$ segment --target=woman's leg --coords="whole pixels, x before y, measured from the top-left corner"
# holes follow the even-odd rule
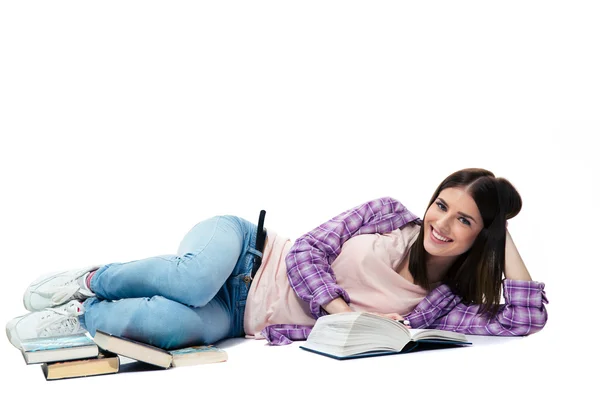
[[[17,348],[20,340],[63,334],[65,330],[79,331],[80,324],[93,333],[98,329],[168,348],[184,346],[189,344],[212,343],[227,337],[243,336],[243,315],[254,257],[259,252],[255,250],[256,236],[256,226],[240,218],[226,216],[213,218],[198,224],[184,237],[177,255],[155,257],[143,260],[104,266],[97,270],[91,285],[98,295],[85,300],[83,307],[76,297],[64,300],[65,305],[34,312],[14,319],[7,324],[7,333]],[[53,298],[65,299],[64,294],[72,291],[70,287],[80,281],[79,271],[63,273],[39,280],[34,290],[29,290],[25,295],[32,296],[35,292],[37,308],[44,301],[50,303]]]
[[[113,334],[167,349],[181,348],[193,345],[212,344],[222,339],[230,337],[233,321],[233,312],[218,295],[205,306],[198,308],[187,306],[175,301],[159,296],[149,298],[124,299],[117,301],[102,301],[96,298],[90,298],[84,303],[85,313],[80,319],[82,325],[93,337],[97,329]]]
[[[141,298],[159,296],[196,307],[203,307],[213,298],[231,274],[241,254],[244,244],[245,232],[237,217],[217,216],[199,223],[190,230],[183,239],[177,255],[165,255],[124,263],[113,263],[100,268],[93,276],[90,283],[90,288],[100,299],[115,300],[129,298]]]
[[[102,299],[115,300],[126,298],[139,298],[161,296],[192,306],[199,307],[206,305],[215,295],[233,271],[240,256],[248,242],[252,225],[246,221],[232,216],[218,216],[201,222],[194,226],[183,239],[177,254],[159,256],[123,263],[112,263],[101,267],[93,273],[90,285],[93,293],[87,289],[84,278],[90,270],[68,271],[39,278],[29,286],[24,295],[24,304],[29,311],[37,311],[63,304],[73,299],[83,301],[88,297],[95,295]]]
[[[183,239],[176,256],[163,256],[122,264],[112,264],[101,269],[93,276],[91,287],[99,296],[86,300],[83,306],[85,313],[80,318],[81,323],[93,336],[97,329],[169,349],[193,345],[214,343],[225,338],[243,335],[243,315],[249,282],[247,278],[252,266],[257,226],[239,218],[226,216],[213,218],[196,225]],[[140,298],[122,298],[134,295]],[[140,286],[131,288],[127,284]]]

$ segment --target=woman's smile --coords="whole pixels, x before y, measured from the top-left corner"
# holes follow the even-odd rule
[[[432,226],[431,227],[431,233],[430,235],[433,242],[437,244],[447,244],[451,242],[453,242],[453,240],[443,235]]]

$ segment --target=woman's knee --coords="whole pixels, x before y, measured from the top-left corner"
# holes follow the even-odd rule
[[[154,297],[141,299],[142,301],[135,314],[131,319],[131,325],[128,331],[136,336],[153,345],[168,349],[181,346],[185,344],[186,338],[190,336],[193,330],[189,325],[190,319],[194,313],[188,314],[185,306],[161,296],[152,296]]]
[[[165,298],[161,296],[153,296],[155,297],[143,299],[145,304],[146,310],[140,309],[140,316],[143,320],[142,322],[139,318],[135,318],[137,328],[144,330],[140,334],[150,339],[153,344],[166,349],[170,349],[192,345],[205,344],[211,344],[215,339],[215,332],[226,331],[227,326],[214,326],[216,321],[210,324],[198,315],[197,311],[184,305]]]
[[[179,295],[177,300],[183,304],[193,307],[198,308],[206,306],[215,296],[219,290],[213,290],[209,291],[206,289],[202,289],[198,287],[193,285],[189,285],[188,287],[184,287]]]

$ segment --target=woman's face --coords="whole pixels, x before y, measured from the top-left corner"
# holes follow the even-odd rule
[[[433,256],[452,257],[458,256],[469,250],[483,227],[483,222],[477,206],[473,198],[463,188],[455,187],[442,190],[425,214],[424,221],[424,247],[427,253]]]

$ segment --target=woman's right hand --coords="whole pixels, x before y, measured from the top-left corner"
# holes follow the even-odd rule
[[[322,307],[328,314],[332,314],[346,312],[354,312],[345,301],[340,297],[339,297]],[[386,318],[401,322],[409,328],[408,321],[405,321],[404,317],[397,313],[386,313],[370,312],[373,314]]]
[[[373,314],[386,318],[401,322],[410,329],[410,325],[406,325],[409,323],[400,314],[396,313],[384,313],[372,312]]]

